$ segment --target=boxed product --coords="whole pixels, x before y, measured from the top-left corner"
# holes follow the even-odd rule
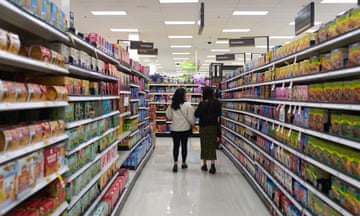
[[[327,110],[315,109],[310,109],[309,112],[309,128],[314,130],[322,132],[325,128],[327,123],[328,123],[328,112]]]
[[[350,26],[353,30],[354,29],[360,26],[360,7],[356,7],[352,9],[351,9],[349,13],[350,13]]]
[[[352,102],[356,103],[360,103],[360,80],[358,79],[354,80],[353,80],[352,84],[353,92],[353,99],[354,101]]]
[[[352,135],[353,129],[353,115],[343,114],[341,116],[341,134],[344,138],[345,137],[351,138],[353,134]]]
[[[44,161],[43,152],[41,151],[37,151],[30,156],[32,156],[31,167],[31,182],[35,184],[32,186],[35,186],[36,182],[43,178],[44,174]]]
[[[25,196],[29,193],[34,184],[34,179],[31,178],[31,169],[32,159],[31,155],[17,160],[17,164],[16,185],[16,193],[17,199],[20,199]]]
[[[47,176],[51,174],[56,172],[58,169],[58,148],[56,147],[51,147],[44,150],[44,176]]]
[[[1,128],[0,129],[0,150],[3,151],[9,151],[16,150],[18,147],[20,143],[20,134],[17,128],[8,128],[10,127],[4,128],[5,127]]]
[[[353,66],[360,65],[360,42],[359,42],[349,45],[348,52],[348,66]]]
[[[14,102],[16,101],[17,93],[15,82],[7,81],[0,81],[0,84],[3,90],[0,93],[0,98],[2,102]]]
[[[347,60],[348,56],[348,49],[346,48],[339,48],[337,49],[333,49],[330,54],[330,60],[332,69],[340,69],[345,67],[346,66],[345,62],[346,64],[345,60]]]
[[[321,71],[323,72],[328,71],[333,69],[331,61],[331,54],[329,53],[325,53],[327,54],[323,54],[320,56],[321,62]]]
[[[28,83],[27,86],[28,96],[27,101],[35,102],[37,101],[41,101],[42,99],[42,87],[41,89],[40,85],[36,84],[32,84]],[[46,96],[45,94],[45,98],[46,100]]]
[[[330,114],[330,124],[331,122],[330,129],[330,134],[337,135],[341,135],[341,112],[332,111]]]
[[[15,34],[8,32],[7,34],[8,40],[8,44],[7,51],[11,53],[18,54],[19,51],[21,46],[20,44],[20,40],[18,35],[16,34]]]
[[[353,139],[360,141],[360,116],[356,115],[354,115],[352,120],[353,126],[352,131],[353,129],[352,134]]]
[[[22,83],[16,82],[15,85],[16,93],[17,97],[16,98],[16,102],[25,102],[27,99],[27,93],[28,95],[27,89],[24,83]]]
[[[43,46],[37,45],[32,45],[29,50],[29,56],[32,58],[40,61],[49,62],[51,61],[51,54],[49,49]]]
[[[16,179],[16,162],[10,162],[6,164],[1,166],[0,167],[0,207],[3,208],[7,206],[13,202],[15,200],[16,196],[16,183],[15,185]]]
[[[343,103],[352,103],[354,100],[354,94],[353,81],[349,80],[351,81],[344,81],[343,83],[342,94],[341,98]]]

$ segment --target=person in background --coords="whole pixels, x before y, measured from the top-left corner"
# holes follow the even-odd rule
[[[208,173],[215,174],[216,172],[215,164],[216,158],[216,151],[217,145],[216,140],[218,132],[217,132],[221,114],[221,104],[215,97],[213,89],[207,86],[202,89],[202,100],[199,104],[195,112],[195,116],[199,118],[200,134],[201,155],[200,155],[202,162],[201,171],[208,171],[207,164],[207,160],[211,160],[211,167]]]
[[[172,100],[171,106],[168,106],[166,113],[167,118],[172,121],[171,128],[171,134],[173,141],[174,146],[173,147],[173,160],[174,158],[173,172],[177,172],[178,168],[178,162],[179,148],[181,143],[182,166],[181,166],[184,170],[189,166],[186,164],[187,154],[187,144],[188,138],[192,131],[192,127],[195,123],[194,110],[190,103],[186,102],[185,95],[186,97],[186,92],[184,88],[178,88],[173,95]]]

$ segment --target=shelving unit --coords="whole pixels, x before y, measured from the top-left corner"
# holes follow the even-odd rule
[[[345,67],[340,69],[297,76],[282,79],[276,78],[276,68],[297,63],[323,53],[328,53],[335,48],[344,47],[352,43],[359,41],[360,29],[354,30],[291,55],[272,61],[265,65],[249,70],[222,82],[224,99],[222,99],[224,115],[222,119],[222,128],[224,140],[225,152],[246,175],[249,181],[261,191],[261,186],[247,168],[227,147],[240,154],[251,164],[275,184],[285,196],[296,208],[300,212],[305,215],[313,215],[312,211],[308,205],[307,200],[303,203],[296,198],[294,186],[290,189],[282,184],[285,179],[280,180],[275,171],[280,170],[288,175],[292,182],[297,182],[306,192],[311,192],[314,196],[326,210],[334,210],[340,215],[355,215],[346,207],[332,199],[330,194],[332,181],[332,177],[338,178],[345,187],[350,187],[358,191],[360,184],[360,179],[355,176],[345,169],[340,169],[321,159],[321,156],[315,157],[308,153],[306,148],[316,148],[309,145],[316,145],[315,140],[310,143],[309,139],[318,139],[326,142],[329,148],[334,148],[338,152],[350,150],[356,155],[360,149],[360,144],[357,140],[330,133],[328,129],[316,130],[306,126],[301,126],[293,121],[296,108],[300,114],[304,108],[329,111],[325,121],[331,129],[331,112],[350,112],[354,115],[359,115],[360,107],[357,103],[345,102],[299,101],[294,99],[278,100],[275,95],[275,89],[280,87],[289,89],[290,98],[294,86],[312,84],[323,83],[327,81],[356,79],[360,74],[360,66]],[[330,188],[323,192],[306,178],[305,174],[309,169],[305,164],[329,174],[324,180],[329,182]],[[259,193],[275,210],[277,215],[282,215],[280,209],[266,193]],[[256,74],[270,72],[274,73],[270,80],[260,81],[255,80]],[[294,158],[305,167],[303,173],[298,173],[291,168]],[[271,89],[271,94],[263,96],[262,93],[253,93],[264,87]],[[298,137],[297,142],[298,148],[294,147],[290,137],[293,131]],[[276,115],[282,107],[287,108],[282,117]],[[256,155],[250,155],[244,148],[253,150]],[[345,164],[352,159],[341,158]],[[284,163],[288,156],[291,162]],[[267,108],[271,114],[264,113]],[[283,157],[279,152],[286,152]],[[264,160],[265,166],[259,160]],[[293,117],[288,119],[288,115]],[[283,134],[282,138],[279,134]]]
[[[66,101],[43,101],[41,102],[15,102],[9,103],[3,102],[5,103],[0,103],[0,111],[6,111],[23,110],[34,109],[49,108],[64,107],[68,106],[68,102]]]

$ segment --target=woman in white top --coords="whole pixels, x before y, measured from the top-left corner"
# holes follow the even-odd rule
[[[172,100],[171,106],[168,106],[166,113],[166,117],[170,120],[172,120],[171,129],[171,137],[172,135],[174,145],[173,150],[173,155],[174,161],[173,172],[177,172],[178,166],[178,159],[180,143],[181,143],[182,166],[183,170],[187,168],[186,160],[187,156],[187,142],[188,138],[191,133],[192,127],[195,123],[194,110],[190,103],[185,101],[185,96],[186,92],[184,88],[178,88],[173,95]]]

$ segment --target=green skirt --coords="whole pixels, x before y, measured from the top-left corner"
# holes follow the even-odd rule
[[[201,126],[200,129],[200,133],[201,153],[201,160],[216,160],[216,151],[217,143],[216,145],[217,131],[217,126],[213,125],[209,126]]]

